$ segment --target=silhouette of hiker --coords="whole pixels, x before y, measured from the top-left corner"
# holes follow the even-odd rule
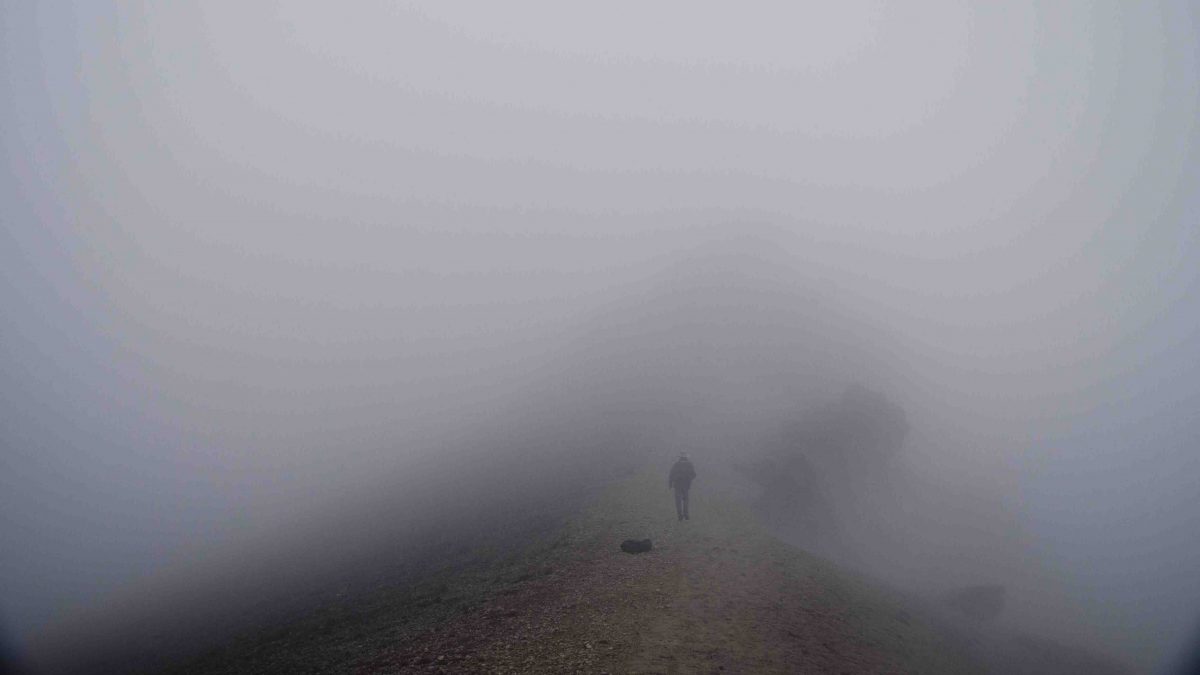
[[[678,519],[682,521],[688,519],[688,493],[691,484],[696,475],[695,468],[685,453],[681,453],[679,457],[670,470],[668,482],[669,489],[673,488]]]

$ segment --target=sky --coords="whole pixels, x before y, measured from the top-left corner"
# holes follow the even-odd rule
[[[390,463],[430,462],[461,434],[464,412],[477,424],[503,418],[549,380],[588,322],[656,283],[678,261],[749,236],[794,270],[795,280],[854,320],[890,366],[878,380],[930,437],[909,446],[928,474],[951,476],[1012,517],[1097,631],[1118,636],[1118,652],[1148,669],[1165,662],[1200,615],[1200,372],[1200,151],[1200,14],[1191,2],[844,3],[820,8],[781,2],[569,5],[460,3],[61,3],[0,9],[0,150],[0,396],[0,614],[19,644],[64,614],[209,543],[282,521],[300,500],[334,500]]]

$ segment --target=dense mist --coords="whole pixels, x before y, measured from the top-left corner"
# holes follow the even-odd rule
[[[423,551],[504,545],[505,532],[540,533],[613,478],[685,451],[752,496],[772,523],[771,481],[786,464],[814,519],[825,508],[836,527],[798,527],[791,516],[772,524],[784,539],[912,592],[935,594],[978,583],[1007,587],[1006,622],[1105,652],[1149,673],[1172,668],[1200,621],[1200,171],[1200,13],[1179,3],[923,3],[919,8],[850,2],[817,9],[783,3],[449,6],[439,3],[36,4],[0,8],[0,397],[0,649],[33,666],[68,646],[105,651],[152,616],[195,628],[234,604],[249,625],[312,593],[419,570]],[[850,469],[819,448],[878,448]],[[877,439],[861,430],[886,417]]]

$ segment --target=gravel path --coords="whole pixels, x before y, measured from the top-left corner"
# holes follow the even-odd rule
[[[681,673],[704,672],[979,673],[964,644],[950,639],[902,608],[903,601],[774,540],[753,524],[753,519],[735,500],[705,494],[698,484],[691,522],[676,523],[660,477],[641,474],[615,487],[569,527],[551,562],[459,618],[356,663],[355,672],[490,672]],[[656,547],[649,554],[629,555],[617,549],[621,539],[651,537]]]

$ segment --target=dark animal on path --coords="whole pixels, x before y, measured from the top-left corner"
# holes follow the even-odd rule
[[[624,541],[620,546],[622,551],[633,554],[647,552],[652,549],[652,544],[650,539],[636,540],[629,539]]]

